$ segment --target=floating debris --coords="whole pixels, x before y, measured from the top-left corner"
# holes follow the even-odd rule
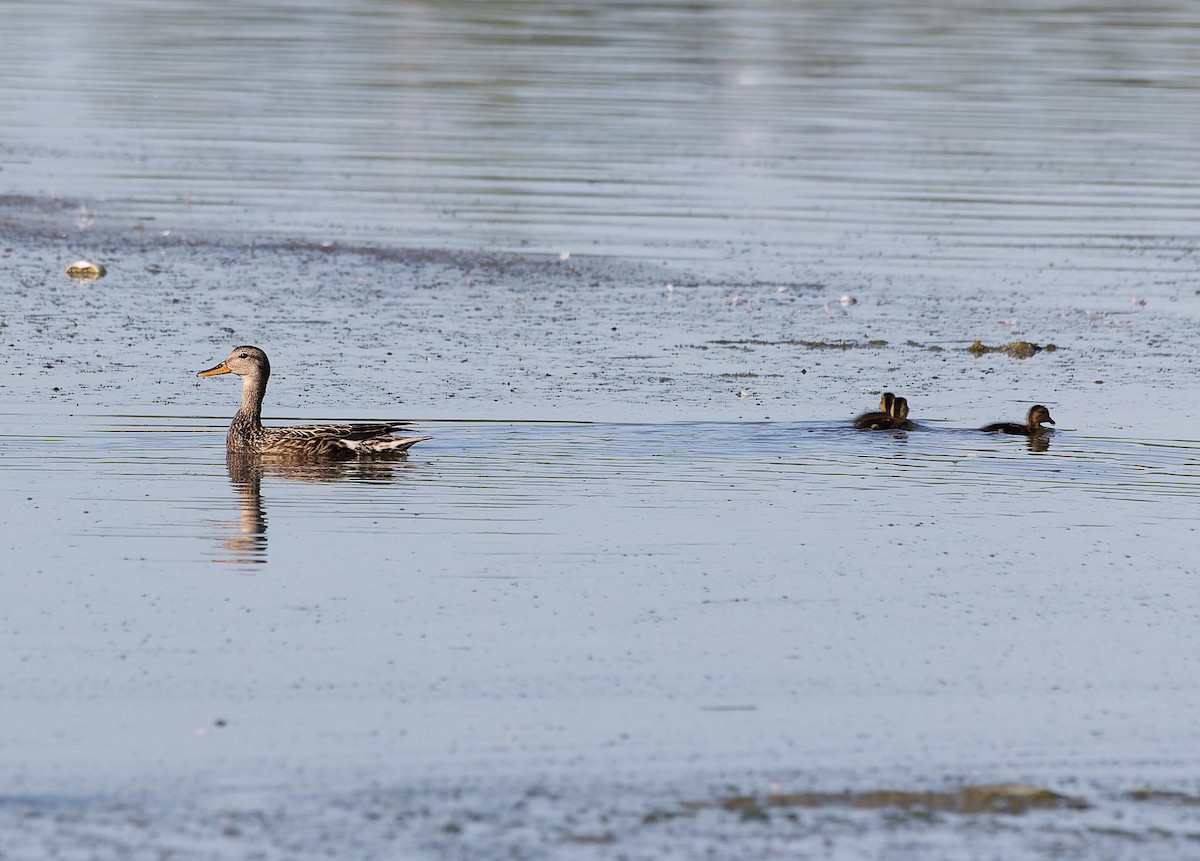
[[[1014,358],[1023,359],[1029,358],[1041,351],[1054,352],[1058,348],[1052,343],[1042,346],[1026,341],[1014,341],[998,346],[988,346],[977,340],[965,349],[976,357],[991,353],[1004,353]]]
[[[1185,793],[1171,790],[1159,790],[1147,787],[1129,792],[1127,796],[1130,800],[1140,802],[1151,802],[1175,804],[1185,806],[1200,807],[1200,796]]]
[[[86,260],[80,260],[66,267],[66,272],[67,276],[75,279],[89,281],[95,280],[106,275],[106,268],[99,264]]]
[[[843,294],[838,301],[841,306],[845,308],[857,304],[857,299],[847,294]]]

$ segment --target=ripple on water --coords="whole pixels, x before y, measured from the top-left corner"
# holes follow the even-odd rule
[[[1191,112],[1197,86],[1190,40],[1198,15],[1188,4],[1097,3],[1075,10],[1037,0],[1008,3],[1003,17],[984,4],[951,0],[931,9],[899,3],[866,16],[835,0],[785,5],[772,2],[601,4],[582,14],[576,2],[490,3],[466,13],[460,5],[301,2],[287,20],[255,2],[235,11],[195,2],[169,4],[148,15],[143,4],[125,0],[100,7],[75,0],[65,4],[10,3],[0,73],[13,98],[0,98],[0,122],[16,155],[5,164],[8,193],[44,194],[46,189],[171,224],[325,237],[342,234],[419,244],[720,259],[730,252],[788,274],[801,259],[855,270],[882,256],[888,269],[1062,268],[1064,257],[1083,269],[1180,271],[1169,244],[1187,231],[1197,174]]]
[[[660,517],[696,506],[737,504],[734,499],[795,492],[798,511],[865,506],[901,510],[918,495],[927,515],[949,520],[997,512],[997,499],[1006,499],[1016,513],[1026,505],[1053,512],[1075,505],[1081,495],[1098,501],[1161,502],[1200,495],[1200,443],[1187,440],[1129,440],[1057,431],[1040,451],[1028,439],[925,426],[911,432],[860,432],[840,422],[688,422],[655,424],[474,422],[428,422],[421,426],[435,435],[406,461],[266,465],[254,476],[228,476],[234,481],[257,480],[275,508],[354,524],[368,511],[381,523],[395,504],[447,523],[530,516],[536,509],[599,500],[655,505]],[[204,482],[204,493],[176,500],[190,508],[227,508],[227,497],[212,493],[211,480],[224,474],[223,419],[84,417],[56,422],[53,435],[8,428],[1,467],[11,482],[18,473],[52,483],[57,475],[65,494],[75,482],[133,489],[178,481]],[[371,531],[365,520],[354,528]]]

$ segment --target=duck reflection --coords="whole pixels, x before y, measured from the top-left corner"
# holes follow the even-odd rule
[[[239,518],[227,525],[230,533],[219,541],[228,555],[217,558],[219,562],[243,565],[261,564],[267,562],[267,519],[261,492],[262,478],[267,477],[318,484],[329,484],[342,481],[354,481],[369,484],[387,484],[404,475],[412,466],[404,456],[366,459],[301,461],[247,452],[228,451],[226,461],[228,476],[239,500]]]
[[[1030,452],[1039,453],[1045,452],[1050,449],[1051,439],[1051,435],[1047,433],[1032,434],[1027,441],[1027,447]]]

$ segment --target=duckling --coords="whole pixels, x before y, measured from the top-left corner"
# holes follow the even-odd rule
[[[1039,404],[1030,408],[1025,425],[1011,422],[1002,422],[990,424],[981,428],[980,431],[1018,435],[1031,436],[1047,433],[1051,429],[1042,427],[1043,423],[1055,424],[1047,407]]]
[[[884,392],[880,401],[880,411],[867,413],[860,416],[853,422],[853,427],[857,429],[886,430],[907,430],[912,429],[916,426],[907,419],[909,408],[906,398],[894,396],[892,392]]]
[[[870,429],[874,430],[894,428],[894,421],[892,413],[896,399],[892,392],[884,392],[881,397],[878,411],[874,411],[863,414],[854,420],[853,427],[857,429]]]
[[[889,412],[893,421],[893,427],[897,429],[907,430],[911,430],[915,428],[915,424],[908,420],[909,408],[907,400],[901,396],[894,399]]]
[[[406,429],[403,423],[363,423],[328,425],[314,425],[268,428],[261,425],[261,407],[270,373],[270,364],[265,352],[255,346],[236,346],[227,359],[212,368],[199,372],[196,376],[207,377],[230,373],[238,375],[242,382],[242,403],[231,423],[227,436],[227,451],[301,459],[312,458],[345,458],[401,454],[414,444],[432,438],[428,436],[395,437],[391,431]]]

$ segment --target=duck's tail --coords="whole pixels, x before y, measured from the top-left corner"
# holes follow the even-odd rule
[[[393,437],[384,436],[365,439],[345,439],[341,441],[344,446],[358,455],[393,454],[405,452],[416,443],[432,439],[432,436]]]

